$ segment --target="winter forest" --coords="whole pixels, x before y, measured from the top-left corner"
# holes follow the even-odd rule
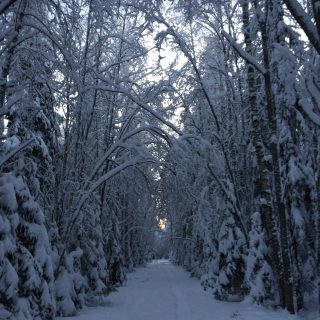
[[[103,296],[111,296],[124,285],[130,288],[129,274],[154,259],[168,258],[173,268],[185,268],[209,294],[212,304],[220,301],[240,304],[244,301],[261,309],[276,310],[291,318],[290,314],[302,314],[312,307],[319,310],[320,275],[320,0],[0,0],[0,320],[48,320],[63,316],[74,316],[87,306],[97,305]]]

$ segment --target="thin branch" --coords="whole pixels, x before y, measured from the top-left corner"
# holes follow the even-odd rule
[[[34,138],[31,138],[31,139],[21,144],[20,146],[13,150],[8,154],[3,157],[0,161],[0,167],[1,167],[11,158],[19,152],[21,151],[34,141]]]

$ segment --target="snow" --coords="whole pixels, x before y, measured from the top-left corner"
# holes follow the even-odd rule
[[[4,174],[0,179],[0,200],[1,206],[2,208],[7,207],[10,211],[14,212],[18,207],[18,206],[15,193],[14,183],[15,181],[10,174]]]
[[[213,295],[208,291],[204,291],[200,284],[199,280],[195,278],[190,278],[189,274],[181,268],[173,265],[168,260],[157,260],[147,265],[145,268],[138,268],[137,271],[128,275],[128,282],[116,292],[112,293],[103,299],[102,305],[97,307],[88,307],[80,311],[76,317],[57,318],[63,320],[135,320],[218,320],[230,319],[247,320],[288,320],[303,319],[296,316],[291,316],[284,311],[269,310],[259,306],[253,305],[246,301],[240,303],[234,302],[226,302],[214,300]],[[305,319],[312,320],[318,318],[314,317],[304,318]]]
[[[266,72],[265,68],[259,62],[256,58],[252,56],[244,50],[241,47],[227,32],[223,30],[222,33],[222,34],[229,42],[232,46],[245,60],[256,68],[261,74],[265,74]]]

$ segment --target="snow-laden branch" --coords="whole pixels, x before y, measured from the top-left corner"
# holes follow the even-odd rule
[[[144,126],[131,131],[125,135],[120,139],[113,144],[112,145],[107,151],[104,156],[101,157],[98,161],[94,169],[92,170],[90,175],[83,189],[86,190],[89,186],[90,182],[91,182],[98,172],[99,170],[105,162],[116,149],[120,147],[130,138],[136,135],[141,132],[150,130],[154,132],[157,132],[158,128],[151,126]]]
[[[311,19],[308,15],[304,10],[301,5],[297,0],[284,0],[284,2],[292,15],[304,32],[318,53],[319,55],[320,53],[320,39],[319,34],[313,23]]]
[[[125,169],[129,167],[134,166],[140,163],[148,161],[145,157],[138,156],[133,159],[126,162],[109,171],[91,184],[92,181],[104,163],[117,148],[122,147],[127,140],[137,134],[144,131],[150,131],[154,132],[158,134],[163,133],[160,129],[153,126],[143,126],[145,127],[138,128],[128,133],[119,140],[114,143],[107,151],[104,156],[100,159],[95,167],[92,171],[86,183],[83,188],[83,195],[80,200],[78,206],[75,211],[67,228],[67,231],[65,235],[67,237],[77,220],[80,214],[81,209],[92,193],[101,185],[106,181]]]
[[[5,157],[0,158],[0,167],[1,167],[11,158],[16,154],[22,150],[26,147],[35,140],[33,139],[35,138],[30,138],[32,139],[28,140],[20,145],[15,149],[11,151],[11,152],[4,156]]]
[[[236,221],[238,221],[241,228],[246,238],[247,240],[248,238],[248,233],[245,225],[241,216],[241,213],[239,203],[237,199],[237,196],[234,190],[231,192],[228,191],[223,182],[216,174],[209,163],[208,162],[207,166],[212,176],[220,188],[222,192],[225,196],[229,204],[232,206],[233,210],[233,214]],[[200,144],[210,147],[212,146],[205,140],[201,137],[195,135],[189,134],[191,135],[185,135],[181,137],[181,140],[190,141],[190,139],[194,139],[199,140]],[[199,157],[201,157],[201,153],[197,152]]]
[[[101,70],[98,71],[101,73],[103,73],[109,70],[113,67],[117,66],[126,62],[130,62],[132,60],[137,59],[146,55],[150,52],[155,49],[155,47],[151,47],[153,48],[150,48],[141,53],[136,54],[122,59],[113,63],[111,63],[105,67]]]
[[[304,103],[302,100],[301,103],[298,105],[301,107],[302,111],[308,118],[311,121],[316,125],[320,127],[320,115],[316,113],[312,110],[312,106],[308,103]]]
[[[88,86],[83,90],[89,90],[93,89],[110,92],[123,94],[137,105],[149,113],[161,122],[171,129],[180,136],[182,136],[182,132],[171,122],[164,119],[160,114],[153,110],[144,102],[138,98],[134,96],[127,90],[123,88],[116,87],[116,88],[110,86],[98,85],[90,85],[92,86]]]
[[[186,42],[173,28],[164,18],[158,16],[157,14],[152,17],[158,22],[162,24],[168,28],[165,31],[159,32],[157,36],[158,46],[160,45],[163,40],[167,35],[171,35],[173,37],[174,41],[179,47],[182,52],[188,60],[192,67],[196,75],[201,86],[201,89],[208,103],[210,109],[215,121],[216,126],[218,131],[220,131],[220,124],[217,116],[211,99],[208,93],[208,90],[202,78],[201,73],[197,65],[195,58],[190,51]]]
[[[242,48],[227,32],[223,30],[222,33],[222,34],[227,40],[230,44],[238,53],[244,60],[256,68],[261,74],[265,74],[266,72],[265,68],[252,56],[243,49]]]
[[[65,235],[66,239],[71,233],[71,231],[79,216],[82,208],[85,203],[89,198],[92,193],[100,186],[105,182],[119,173],[129,167],[135,166],[136,165],[145,161],[145,159],[144,159],[139,156],[138,156],[128,161],[127,161],[113,169],[112,169],[98,179],[91,185],[90,189],[85,192],[81,198],[77,207],[75,211],[72,216],[71,220],[67,227]]]
[[[32,28],[38,31],[50,39],[57,47],[65,59],[71,70],[76,70],[75,66],[74,68],[74,63],[72,58],[71,57],[59,41],[52,33],[45,29],[30,22],[25,22],[24,25]],[[34,14],[33,17],[35,17]]]
[[[12,106],[13,106],[17,103],[21,101],[24,97],[24,92],[23,94],[19,93],[16,94],[12,96],[14,97],[9,97],[7,103],[3,106],[1,111],[0,112],[0,117],[2,117],[6,115],[8,113]]]
[[[227,200],[234,210],[235,211],[232,211],[234,218],[240,224],[240,228],[241,228],[247,241],[248,241],[249,237],[245,224],[241,216],[241,214],[238,207],[237,208],[236,200],[230,193],[226,188],[223,183],[215,173],[210,164],[207,165],[207,166],[212,175],[216,182],[220,187],[221,191],[223,192],[226,197]]]
[[[10,6],[14,4],[17,0],[2,0],[0,4],[0,15],[4,13]]]

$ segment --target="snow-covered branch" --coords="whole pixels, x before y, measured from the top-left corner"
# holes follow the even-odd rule
[[[65,238],[67,238],[72,234],[71,232],[81,212],[81,210],[86,202],[95,190],[108,180],[118,174],[122,171],[128,168],[139,164],[145,161],[145,159],[143,159],[139,156],[138,156],[117,166],[116,168],[112,169],[105,174],[103,175],[93,183],[91,185],[89,189],[84,191],[83,195],[80,200],[78,205],[74,213],[72,214],[70,222],[68,223],[66,227]]]
[[[319,34],[317,30],[310,17],[304,10],[301,5],[297,0],[284,0],[284,2],[292,15],[298,23],[307,36],[311,43],[319,54],[320,54],[320,39]]]
[[[261,74],[265,74],[265,69],[261,63],[259,63],[257,59],[245,51],[227,32],[223,30],[222,33],[222,34],[228,41],[233,48],[237,51],[240,56],[250,64],[256,68]]]
[[[16,2],[18,1],[16,0],[2,0],[0,4],[0,15],[4,13],[8,8]]]
[[[1,167],[5,164],[15,155],[21,151],[29,145],[34,141],[34,138],[32,138],[28,140],[19,145],[18,147],[7,154],[0,158],[0,167]]]
[[[93,89],[111,92],[116,93],[120,93],[124,95],[132,101],[141,108],[146,111],[153,116],[162,123],[169,127],[171,129],[176,133],[181,136],[182,132],[171,122],[164,119],[160,114],[155,111],[148,105],[137,97],[133,96],[129,91],[124,88],[107,86],[101,85],[90,85],[92,86],[85,87],[84,90],[88,90]]]

